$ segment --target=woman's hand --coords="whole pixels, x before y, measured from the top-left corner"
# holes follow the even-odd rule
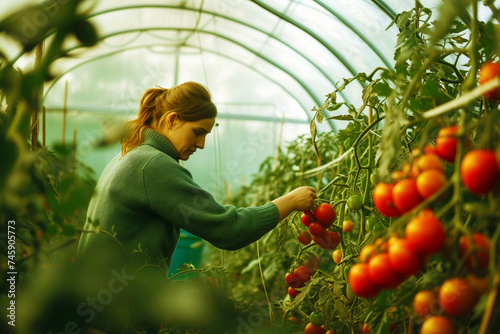
[[[313,207],[316,196],[316,190],[312,187],[307,186],[303,186],[295,189],[289,193],[283,196],[272,201],[277,207],[279,211],[279,219],[280,221],[294,211],[308,211]]]

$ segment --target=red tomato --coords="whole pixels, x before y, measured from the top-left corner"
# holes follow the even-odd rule
[[[371,332],[371,331],[370,327],[368,323],[365,323],[362,329],[362,334],[370,334]]]
[[[334,210],[332,206],[328,203],[323,203],[317,207],[314,213],[315,218],[322,224],[327,228],[331,226],[333,223],[336,215]]]
[[[310,275],[314,274],[317,268],[314,266],[313,262],[309,259],[302,264],[305,268],[306,268]]]
[[[436,154],[431,153],[427,153],[419,158],[417,162],[417,166],[418,172],[421,172],[432,169],[442,172],[443,174],[445,171],[444,165],[440,157]]]
[[[424,262],[421,256],[417,253],[411,249],[406,239],[398,239],[391,241],[388,251],[389,256],[389,260],[392,268],[401,275],[405,277],[409,277],[417,273],[422,267]]]
[[[375,187],[373,193],[373,201],[375,206],[380,213],[387,217],[395,217],[401,214],[394,204],[393,199],[393,189],[394,185],[382,182],[379,182]]]
[[[298,241],[302,244],[305,245],[307,245],[311,243],[311,237],[310,233],[306,231],[301,231],[297,236]]]
[[[291,273],[287,273],[285,276],[285,280],[288,286],[294,288],[298,288],[303,286],[304,285],[298,277]]]
[[[381,253],[376,255],[368,261],[369,274],[370,280],[380,287],[388,289],[393,289],[397,287],[402,281],[402,277],[391,267],[389,259],[389,255],[386,253]]]
[[[483,234],[477,232],[472,234],[472,239],[475,249],[472,254],[469,253],[470,249],[471,241],[469,237],[463,234],[459,239],[460,252],[462,256],[468,256],[466,263],[469,270],[473,271],[475,261],[479,271],[487,268],[489,264],[490,258],[490,249],[491,247],[489,238]]]
[[[354,293],[359,296],[364,298],[368,298],[375,297],[380,292],[381,288],[372,281],[369,276],[369,265],[366,263],[358,263],[353,265],[349,271],[348,276],[348,280],[351,288]]]
[[[354,228],[354,224],[353,222],[349,220],[345,220],[343,223],[343,232],[351,232]]]
[[[448,318],[444,316],[433,316],[426,319],[421,327],[420,334],[456,334],[457,332],[456,328],[452,321]]]
[[[309,225],[309,232],[314,236],[321,236],[326,233],[326,229],[325,228],[321,223],[317,222],[314,222]]]
[[[459,140],[456,134],[458,130],[458,126],[453,126],[449,127],[441,128],[438,133],[436,140],[436,151],[439,156],[443,159],[449,162],[454,162],[457,150],[457,145],[459,144]]]
[[[500,77],[500,63],[496,62],[487,61],[481,68],[479,72],[479,76],[478,83],[481,85],[487,82],[496,77]],[[500,88],[497,87],[485,93],[484,95],[487,99],[491,100],[496,101],[500,100]]]
[[[324,334],[326,333],[326,329],[320,326],[314,326],[312,323],[308,323],[305,328],[304,330],[304,334]]]
[[[338,233],[330,231],[326,231],[324,235],[318,236],[314,236],[313,234],[313,241],[317,244],[322,248],[324,249],[331,250],[336,249],[340,242],[340,236]]]
[[[414,297],[413,304],[415,312],[421,317],[424,318],[428,315],[435,314],[439,312],[441,308],[439,303],[438,294],[433,290],[422,290],[417,293]]]
[[[478,293],[468,280],[461,278],[452,278],[443,283],[439,291],[439,302],[443,310],[448,314],[452,316],[461,317],[465,316],[471,313],[475,306],[479,298],[479,294]]]
[[[311,218],[305,213],[302,213],[301,217],[301,221],[303,225],[307,227],[309,226],[311,222]]]
[[[305,266],[301,266],[297,268],[294,271],[293,275],[297,278],[299,279],[299,280],[302,284],[310,280],[311,279],[311,275]]]
[[[289,287],[288,289],[288,293],[289,295],[292,299],[296,297],[301,291],[299,291],[293,288],[294,287]]]
[[[435,193],[441,189],[446,183],[446,178],[443,172],[434,169],[430,169],[421,173],[417,178],[417,190],[421,197],[425,199],[431,197]]]
[[[416,180],[411,178],[407,178],[399,181],[394,185],[392,196],[394,204],[400,213],[405,213],[409,211],[419,204],[423,200],[418,191]]]
[[[434,146],[430,144],[426,144],[424,147],[424,152],[427,154],[437,154],[437,152],[435,146]]]
[[[435,216],[431,210],[422,210],[419,215],[410,221],[407,225],[405,231],[405,235],[408,242],[408,246],[414,251],[426,255],[430,255],[438,252],[442,248],[445,243],[445,231],[443,225]]]
[[[333,251],[332,256],[333,259],[336,264],[340,263],[340,262],[342,258],[342,250],[340,249]]]
[[[461,164],[460,169],[462,181],[469,191],[477,195],[484,195],[494,189],[499,179],[500,171],[500,165],[497,160],[494,151],[486,150],[474,150],[467,153],[464,157]]]

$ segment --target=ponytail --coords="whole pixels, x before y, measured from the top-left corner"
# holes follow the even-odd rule
[[[195,82],[187,82],[170,89],[160,87],[147,89],[141,99],[139,112],[137,118],[127,123],[129,130],[128,134],[122,143],[121,153],[122,157],[131,150],[143,142],[143,133],[146,128],[153,128],[162,127],[167,115],[175,111],[181,121],[194,121],[217,116],[217,111],[215,106],[211,100],[211,95],[207,88],[202,85]]]
[[[156,98],[167,91],[165,88],[152,88],[145,91],[141,99],[139,113],[137,118],[127,123],[129,131],[127,137],[122,143],[121,153],[122,157],[133,148],[141,144],[143,140],[143,133],[144,129],[151,127],[154,121],[154,115],[156,107]]]

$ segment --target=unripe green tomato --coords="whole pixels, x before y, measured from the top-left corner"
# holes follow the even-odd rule
[[[376,215],[371,215],[366,219],[365,226],[365,230],[367,231],[371,231],[375,225],[378,221],[378,217],[377,219]]]
[[[325,319],[324,315],[320,312],[312,312],[310,316],[310,321],[314,326],[319,327],[323,325],[325,321]]]
[[[348,284],[346,287],[346,298],[348,302],[348,303],[352,303],[356,297],[356,296]]]
[[[370,176],[370,180],[373,185],[377,184],[379,181],[379,177],[377,171],[378,170],[374,170],[371,174]]]
[[[385,232],[386,228],[385,227],[381,222],[378,222],[373,226],[371,231],[373,235],[378,236]]]
[[[362,208],[362,197],[359,195],[353,195],[348,198],[347,203],[349,207],[352,211],[356,211]]]

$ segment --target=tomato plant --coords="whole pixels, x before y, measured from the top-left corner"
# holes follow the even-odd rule
[[[294,212],[259,244],[259,252],[266,248],[268,253],[259,257],[265,278],[258,284],[250,279],[261,276],[260,267],[246,267],[251,255],[238,262],[247,274],[248,280],[239,284],[239,291],[255,291],[263,287],[275,287],[276,295],[286,296],[284,284],[276,288],[272,272],[284,273],[303,266],[313,278],[302,283],[300,298],[279,300],[260,296],[260,302],[280,306],[283,314],[320,312],[325,316],[324,327],[341,333],[362,332],[362,325],[369,323],[373,333],[386,333],[410,328],[427,334],[433,331],[477,332],[481,314],[489,309],[485,303],[471,303],[474,316],[454,317],[441,310],[437,284],[459,276],[476,275],[466,279],[478,294],[491,291],[492,279],[499,269],[490,252],[499,247],[495,243],[485,248],[473,241],[475,231],[484,231],[484,236],[498,235],[499,188],[489,184],[492,188],[479,196],[470,191],[461,173],[462,165],[472,146],[498,152],[500,143],[498,102],[483,99],[481,88],[476,87],[477,65],[488,59],[498,59],[499,39],[492,34],[495,18],[483,23],[473,15],[469,18],[476,26],[461,21],[463,15],[450,14],[441,20],[419,3],[415,8],[396,16],[394,23],[400,31],[395,52],[396,65],[394,69],[378,68],[372,73],[360,73],[339,83],[321,106],[314,108],[310,126],[311,136],[302,136],[287,149],[277,164],[266,164],[257,180],[244,189],[248,203],[255,203],[255,198],[267,199],[274,195],[279,196],[289,188],[306,184],[316,187],[318,197],[307,219],[302,212]],[[361,83],[363,104],[355,107],[337,99],[344,89],[350,89],[355,82]],[[347,125],[335,132],[320,131],[319,125],[327,119],[347,121]],[[305,225],[314,242],[306,245],[288,237],[300,233]],[[451,0],[441,4],[452,13],[460,6],[457,0]],[[311,257],[311,251],[324,260],[317,270]],[[460,41],[459,35],[468,36],[467,41]],[[499,320],[500,311],[491,310]],[[499,325],[493,321],[493,328],[500,330]],[[331,300],[343,301],[332,306]],[[470,9],[480,3],[470,2]],[[273,248],[278,242],[280,251]]]

